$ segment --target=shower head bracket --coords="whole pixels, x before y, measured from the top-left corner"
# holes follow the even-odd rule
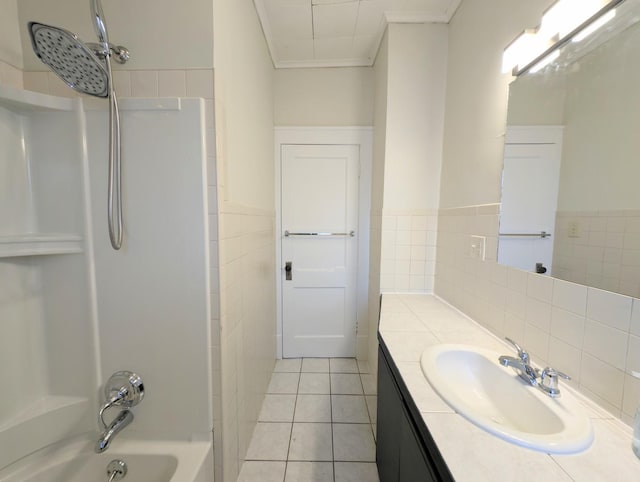
[[[91,42],[87,42],[86,46],[91,49],[94,53],[99,59],[104,60],[109,54],[118,64],[125,64],[130,58],[130,53],[128,49],[123,46],[117,46],[111,43],[108,44],[108,50],[103,47],[103,44],[99,43]]]

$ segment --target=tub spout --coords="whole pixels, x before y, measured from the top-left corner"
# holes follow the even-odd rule
[[[132,422],[134,417],[132,412],[128,410],[122,410],[101,435],[96,444],[95,449],[95,453],[102,453],[108,449],[113,438],[123,429]]]

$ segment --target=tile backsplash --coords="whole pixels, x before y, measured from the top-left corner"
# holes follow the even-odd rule
[[[434,283],[438,211],[426,210],[393,211],[384,209],[382,213],[380,279],[380,291],[385,292],[432,292]]]
[[[640,210],[622,210],[620,211],[580,211],[576,212],[560,211],[556,213],[556,235],[554,243],[553,269],[557,276],[563,279],[625,294],[631,296],[640,297]]]
[[[552,366],[572,376],[569,383],[627,423],[631,422],[640,401],[640,381],[631,375],[640,371],[640,299],[496,264],[499,204],[443,209],[439,214],[435,284],[435,293],[501,337],[507,336],[517,341],[529,350],[535,362],[541,366]],[[469,239],[471,235],[486,236],[486,257],[484,261],[471,255]]]

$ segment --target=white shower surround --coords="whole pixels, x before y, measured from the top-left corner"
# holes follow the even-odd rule
[[[18,212],[3,211],[1,286],[13,297],[0,300],[0,312],[3,318],[2,336],[9,344],[5,353],[23,353],[24,363],[14,357],[0,373],[4,387],[15,381],[13,403],[3,405],[0,416],[0,469],[45,446],[85,432],[92,440],[96,434],[95,414],[101,399],[101,384],[114,370],[134,369],[144,377],[148,392],[143,405],[135,409],[136,419],[119,439],[133,436],[149,440],[200,440],[211,454],[212,402],[210,299],[208,260],[207,186],[204,102],[200,99],[126,99],[122,100],[125,197],[127,244],[119,254],[108,250],[106,233],[106,105],[91,111],[92,104],[5,87],[0,89],[0,132],[5,148],[0,154],[0,165],[5,173],[18,176],[4,183],[14,188],[8,199]],[[29,390],[18,389],[20,380],[29,379]],[[212,455],[204,463],[212,471]],[[112,450],[125,443],[116,439]]]

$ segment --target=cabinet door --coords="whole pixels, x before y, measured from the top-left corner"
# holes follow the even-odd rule
[[[379,472],[380,482],[398,482],[400,453],[401,427],[401,421],[403,414],[402,399],[396,387],[385,357],[379,348],[378,379],[377,434],[376,460]]]
[[[434,482],[437,480],[433,474],[426,459],[418,439],[413,428],[408,415],[403,407],[403,416],[400,421],[401,425],[400,450],[399,475],[398,482]]]

